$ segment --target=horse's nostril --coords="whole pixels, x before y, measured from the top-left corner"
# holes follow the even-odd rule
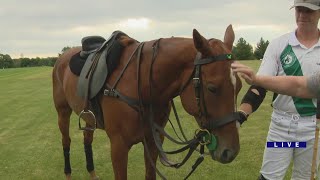
[[[228,157],[228,153],[229,155],[230,150],[224,150],[222,154],[222,158],[225,159],[229,158]]]
[[[232,161],[233,159],[232,151],[227,149],[226,150],[225,149],[221,155],[221,159],[223,163],[228,163]]]

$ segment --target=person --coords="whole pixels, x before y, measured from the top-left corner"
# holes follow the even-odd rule
[[[254,70],[247,66],[238,62],[234,62],[231,66],[234,73],[240,73],[240,76],[250,85],[255,85],[279,94],[281,94],[303,98],[315,98],[320,99],[320,71],[309,76],[273,76],[255,75]]]
[[[267,138],[267,142],[306,142],[307,148],[271,148],[265,147],[262,164],[259,177],[260,180],[274,180],[283,179],[292,160],[293,163],[292,179],[310,179],[313,153],[313,146],[315,137],[316,119],[316,98],[312,99],[307,99],[278,94],[274,94],[272,105],[273,110]],[[308,76],[319,71],[320,58],[320,48],[318,24],[320,16],[320,0],[294,0],[295,17],[297,28],[293,31],[283,35],[271,41],[267,48],[257,74],[259,75],[280,76]],[[256,111],[265,98],[266,93],[266,89],[252,84],[242,99],[239,109],[239,113],[241,117],[239,121],[241,125],[252,112]],[[319,154],[317,159],[317,166],[319,161]]]

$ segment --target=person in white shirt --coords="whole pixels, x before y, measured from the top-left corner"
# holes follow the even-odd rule
[[[267,138],[267,142],[306,142],[307,148],[271,148],[265,147],[262,165],[259,178],[261,180],[276,180],[283,179],[291,162],[293,162],[292,176],[291,179],[310,179],[313,153],[313,146],[315,138],[316,116],[316,98],[312,99],[301,98],[279,94],[275,94],[272,103],[273,110]],[[297,27],[294,31],[283,35],[271,41],[265,53],[261,64],[257,74],[265,76],[309,76],[319,71],[320,67],[320,48],[318,24],[320,16],[320,0],[294,0],[294,4],[295,16]],[[257,110],[264,99],[266,93],[266,89],[256,85],[252,85],[242,99],[239,111],[241,115],[240,124],[244,122],[250,114]],[[319,164],[319,155],[316,163]]]

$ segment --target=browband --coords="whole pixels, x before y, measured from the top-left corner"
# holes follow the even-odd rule
[[[198,58],[194,61],[194,65],[202,65],[211,63],[217,61],[228,60],[232,60],[232,54],[222,54],[220,55],[207,57],[207,58],[198,59]]]

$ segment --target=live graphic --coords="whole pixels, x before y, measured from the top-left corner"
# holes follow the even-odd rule
[[[267,142],[267,148],[306,148],[307,143],[305,142]]]

